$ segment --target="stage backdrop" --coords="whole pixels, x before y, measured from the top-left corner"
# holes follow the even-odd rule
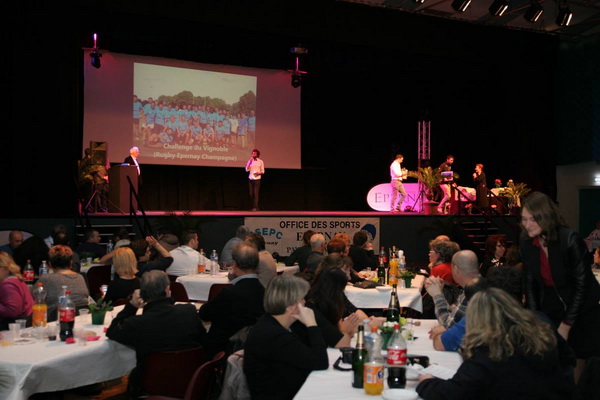
[[[266,242],[266,249],[272,253],[277,252],[282,256],[288,256],[297,248],[303,246],[302,237],[305,231],[312,230],[325,236],[326,241],[330,241],[336,233],[346,233],[352,238],[355,233],[360,230],[367,230],[373,237],[373,243],[376,254],[379,248],[380,224],[379,218],[354,218],[350,217],[344,218],[305,218],[301,217],[293,218],[278,218],[245,217],[245,224],[252,231],[261,234],[264,238]]]
[[[390,211],[390,203],[393,190],[390,183],[385,183],[383,184],[378,184],[372,188],[367,195],[367,202],[372,209],[378,211]],[[413,211],[420,212],[422,209],[422,198],[419,198],[419,183],[402,183],[407,194],[402,206],[403,210],[410,206]]]

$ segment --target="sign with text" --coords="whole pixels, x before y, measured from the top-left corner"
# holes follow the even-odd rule
[[[372,209],[378,211],[390,211],[390,204],[393,193],[393,189],[390,183],[385,183],[373,187],[369,192],[367,196],[367,202]],[[404,200],[402,207],[403,211],[407,207],[411,207],[413,211],[420,212],[422,208],[422,204],[419,198],[419,183],[403,183],[404,188],[408,196]]]
[[[282,256],[289,256],[295,249],[304,245],[302,238],[305,231],[310,230],[323,234],[327,242],[331,240],[336,233],[346,233],[352,238],[355,233],[360,230],[367,230],[373,237],[374,250],[379,247],[379,237],[380,223],[379,218],[355,218],[351,217],[337,218],[328,217],[316,218],[293,217],[287,218],[259,217],[245,217],[245,225],[252,231],[260,234],[264,237],[266,244],[266,249],[272,253],[277,252]]]

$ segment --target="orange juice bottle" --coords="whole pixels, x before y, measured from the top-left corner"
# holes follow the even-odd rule
[[[399,260],[397,256],[397,252],[395,250],[395,246],[393,246],[393,250],[389,263],[389,270],[388,272],[389,276],[388,281],[389,285],[397,284],[397,280]]]
[[[33,327],[45,327],[47,324],[47,305],[45,301],[46,293],[41,282],[38,282],[33,292],[34,302],[33,308],[32,323]]]
[[[378,328],[375,326],[371,326],[371,335],[373,338],[372,344],[368,350],[368,356],[367,361],[364,365],[364,372],[363,385],[366,394],[373,395],[379,395],[382,393],[384,385],[384,373],[383,358],[381,354],[382,346],[382,339],[378,332]]]

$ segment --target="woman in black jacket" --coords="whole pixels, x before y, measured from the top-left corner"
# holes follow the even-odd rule
[[[561,336],[565,338],[573,349],[578,359],[575,375],[576,382],[582,371],[586,359],[592,356],[600,356],[600,344],[597,340],[597,335],[600,330],[600,287],[594,277],[590,268],[591,261],[585,244],[578,234],[568,229],[565,225],[557,207],[549,197],[539,192],[534,192],[524,200],[522,211],[522,224],[524,231],[521,236],[520,244],[524,263],[526,299],[529,307],[546,313],[556,326]]]

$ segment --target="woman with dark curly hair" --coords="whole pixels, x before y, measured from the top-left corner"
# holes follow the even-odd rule
[[[564,375],[559,363],[559,357],[556,348],[556,337],[550,325],[537,318],[533,312],[522,308],[515,298],[499,288],[490,288],[475,294],[469,302],[466,317],[466,332],[462,344],[462,354],[464,361],[452,379],[445,380],[427,375],[420,375],[417,392],[424,400],[437,399],[544,399],[548,400],[571,399],[572,385]]]
[[[486,251],[484,260],[480,266],[480,271],[481,275],[485,277],[490,269],[498,267],[504,265],[504,256],[506,252],[507,244],[506,239],[504,235],[496,234],[498,235],[490,235],[487,239],[485,243],[485,249]]]
[[[590,267],[591,262],[590,255],[584,242],[579,235],[566,227],[557,207],[549,197],[539,192],[534,192],[523,201],[521,220],[523,230],[520,240],[523,258],[525,275],[525,287],[527,303],[530,308],[543,311],[555,324],[560,335],[565,338],[573,349],[578,359],[575,374],[576,382],[583,369],[586,359],[600,355],[600,342],[596,339],[600,328],[600,286],[594,277]]]

